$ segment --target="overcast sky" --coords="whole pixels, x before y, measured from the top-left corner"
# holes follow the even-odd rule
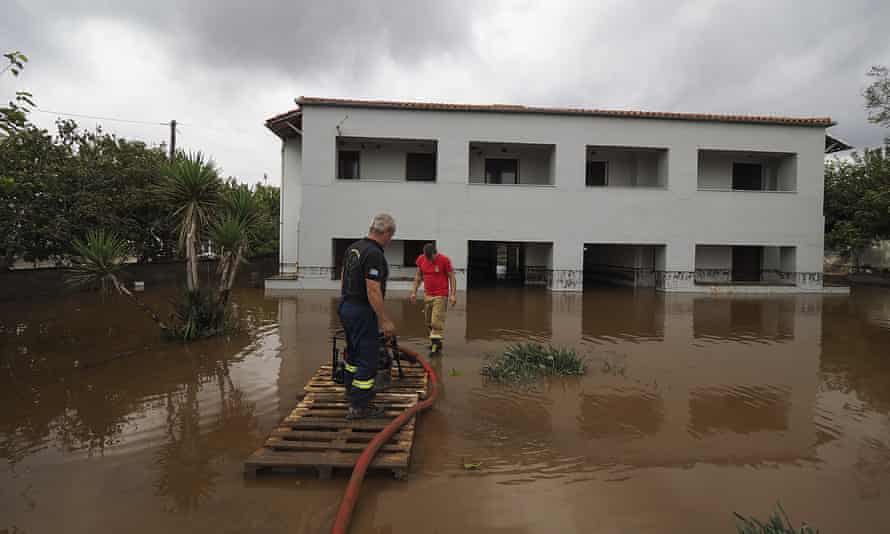
[[[867,123],[861,94],[869,65],[890,63],[890,1],[754,0],[561,2],[416,0],[401,2],[315,1],[145,0],[0,0],[0,51],[21,50],[31,59],[20,79],[0,79],[0,95],[5,99],[16,89],[31,90],[40,109],[160,123],[179,120],[179,146],[207,151],[228,174],[253,183],[268,174],[270,184],[280,180],[279,140],[262,126],[265,118],[292,108],[298,95],[698,112],[831,116],[838,124],[831,131],[858,147],[877,146],[890,131]],[[157,144],[169,136],[165,126],[79,119],[80,124]],[[34,112],[33,122],[51,128],[56,115]]]

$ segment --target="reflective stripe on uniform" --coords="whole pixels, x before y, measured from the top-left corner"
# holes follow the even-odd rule
[[[345,370],[350,373],[355,373],[358,371],[358,367],[354,365],[352,365],[347,362],[346,364],[345,362]]]
[[[353,379],[352,386],[359,389],[373,389],[375,381],[373,377],[371,379],[365,380]]]

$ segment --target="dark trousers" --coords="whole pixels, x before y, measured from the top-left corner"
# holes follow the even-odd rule
[[[370,305],[346,301],[341,301],[338,312],[345,334],[347,347],[345,382],[348,397],[352,406],[358,408],[367,407],[374,396],[374,382],[377,372],[379,353],[379,338],[377,317]]]

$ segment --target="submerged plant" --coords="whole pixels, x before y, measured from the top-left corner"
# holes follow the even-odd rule
[[[174,307],[172,315],[172,324],[168,331],[169,337],[180,341],[187,342],[202,338],[211,337],[225,333],[234,329],[234,322],[228,307],[220,306],[217,295],[213,291],[199,290],[195,291],[186,291],[180,301],[174,303]]]
[[[122,270],[124,262],[131,252],[129,244],[123,239],[112,232],[107,232],[100,229],[88,233],[85,240],[75,240],[72,244],[75,254],[72,258],[72,265],[69,270],[68,283],[77,286],[98,286],[103,292],[113,290],[126,297],[148,315],[164,332],[168,329],[167,325],[159,318],[158,314],[128,289],[119,276]]]
[[[582,375],[586,373],[587,368],[585,359],[577,355],[574,349],[546,346],[536,343],[520,343],[508,346],[502,354],[487,354],[485,364],[482,369],[482,374],[490,379],[500,382],[527,382],[541,376],[561,376]]]
[[[778,509],[765,523],[753,518],[747,518],[737,513],[734,514],[737,521],[737,532],[740,534],[819,534],[818,530],[808,526],[804,522],[799,529],[795,529],[787,514],[781,504],[778,504]]]

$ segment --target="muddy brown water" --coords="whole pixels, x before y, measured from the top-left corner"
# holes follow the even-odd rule
[[[665,295],[604,287],[575,296],[516,290],[477,290],[464,295],[447,320],[445,358],[436,362],[445,389],[435,409],[421,417],[409,480],[370,477],[363,488],[352,532],[451,532],[735,532],[732,512],[765,516],[780,502],[796,522],[805,520],[826,532],[890,532],[890,294],[882,289],[857,290],[849,297],[739,298]],[[268,296],[258,289],[241,289],[235,295],[242,331],[234,336],[185,346],[161,342],[153,323],[121,298],[81,293],[0,303],[0,532],[327,533],[346,482],[345,475],[321,482],[310,474],[266,476],[252,482],[242,478],[242,461],[291,408],[304,383],[329,354],[328,333],[336,324],[332,292],[307,292],[294,296]],[[589,373],[581,378],[549,380],[529,389],[486,385],[479,374],[483,354],[522,339],[573,346],[588,357]],[[405,343],[420,344],[424,333],[420,310],[395,293],[387,299]],[[145,299],[162,308],[172,292],[150,287]],[[478,470],[465,470],[464,463],[482,464]]]

